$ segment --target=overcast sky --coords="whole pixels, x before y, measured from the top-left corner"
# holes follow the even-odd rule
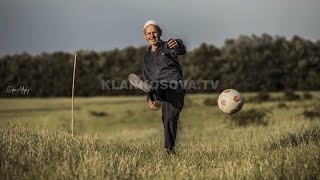
[[[81,49],[100,51],[109,50],[115,48],[123,48],[130,45],[138,46],[146,44],[142,32],[143,25],[148,20],[152,19],[157,21],[163,29],[163,39],[165,40],[171,37],[183,39],[188,49],[192,49],[204,42],[218,46],[222,45],[226,38],[235,38],[242,34],[248,35],[253,34],[260,35],[265,32],[274,35],[281,35],[290,38],[295,34],[311,40],[320,40],[320,0],[314,0],[0,0],[0,55],[18,53],[25,51],[30,53],[51,52],[60,50],[70,52]]]

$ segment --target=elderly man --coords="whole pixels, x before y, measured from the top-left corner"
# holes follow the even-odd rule
[[[168,41],[162,41],[160,38],[162,34],[162,30],[156,22],[150,19],[144,26],[144,37],[150,45],[147,50],[142,60],[142,71],[144,79],[144,83],[140,78],[133,74],[129,74],[129,80],[132,85],[146,92],[147,92],[147,102],[150,109],[157,110],[156,100],[163,102],[162,113],[162,119],[164,128],[165,144],[165,149],[168,154],[175,154],[175,149],[174,151],[177,131],[177,124],[180,112],[183,108],[185,91],[182,82],[182,68],[178,60],[178,55],[182,55],[186,53],[186,50],[182,40],[170,38]]]

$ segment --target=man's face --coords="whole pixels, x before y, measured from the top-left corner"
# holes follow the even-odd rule
[[[147,40],[150,45],[156,45],[158,44],[160,40],[161,32],[160,33],[155,25],[150,25],[146,27],[144,31],[144,36],[146,40]]]

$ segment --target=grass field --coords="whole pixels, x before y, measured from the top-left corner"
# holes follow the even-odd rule
[[[235,125],[228,115],[224,114],[215,106],[204,105],[204,100],[208,98],[217,99],[217,94],[208,94],[190,95],[186,97],[185,107],[180,116],[177,143],[177,155],[167,155],[163,148],[163,128],[161,118],[161,110],[152,111],[147,108],[145,97],[138,96],[79,98],[75,98],[75,136],[70,135],[71,103],[70,98],[40,99],[0,99],[0,179],[68,179],[72,178],[83,179],[112,179],[116,178],[141,179],[269,179],[320,179],[320,118],[308,119],[302,113],[307,109],[312,109],[319,104],[320,92],[312,92],[313,98],[308,100],[286,101],[270,101],[262,103],[247,102],[239,114],[251,109],[268,111],[268,125],[260,125],[254,124],[241,127]],[[249,99],[256,94],[244,94],[245,99]],[[280,97],[282,93],[274,93],[271,97]]]

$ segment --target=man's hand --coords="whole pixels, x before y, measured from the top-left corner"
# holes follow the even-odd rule
[[[154,101],[148,100],[148,105],[150,109],[157,110],[156,101]]]
[[[170,49],[171,48],[176,48],[174,49],[179,48],[179,44],[178,43],[175,39],[171,38],[167,41],[167,44]]]

